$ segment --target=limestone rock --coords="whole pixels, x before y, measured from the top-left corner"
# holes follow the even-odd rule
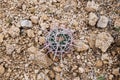
[[[87,4],[86,10],[90,12],[91,11],[97,11],[99,6],[100,5],[96,4],[93,0],[92,1],[88,1]]]
[[[29,20],[21,20],[20,25],[23,27],[31,28],[32,26],[32,22]]]
[[[113,41],[113,37],[107,32],[101,32],[103,33],[99,33],[96,38],[95,46],[98,48],[102,50],[102,52],[106,52],[109,47]]]
[[[103,16],[101,16],[97,24],[97,27],[102,28],[108,27],[107,26],[109,19],[107,17]]]
[[[94,26],[95,26],[97,21],[98,21],[98,18],[96,14],[91,12],[89,15],[89,25]]]

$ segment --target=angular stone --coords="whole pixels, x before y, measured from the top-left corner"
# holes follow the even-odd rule
[[[95,46],[98,48],[102,50],[102,52],[106,52],[109,47],[113,41],[113,37],[107,32],[101,32],[103,33],[99,33],[96,38]]]
[[[87,7],[85,8],[88,12],[93,11],[97,11],[99,6],[100,5],[96,4],[93,0],[92,1],[88,1],[87,3]]]
[[[101,16],[97,24],[97,27],[102,28],[108,27],[107,26],[109,19],[107,17],[103,16]]]
[[[95,26],[97,21],[98,21],[98,18],[96,14],[91,12],[89,15],[89,25],[94,26]]]
[[[41,67],[39,68],[46,68],[50,66],[52,63],[53,65],[53,62],[46,54],[41,52],[42,51],[38,51],[34,56],[35,56],[34,60],[35,58],[35,63]]]
[[[117,75],[115,76],[120,75],[120,68],[116,68],[112,70],[112,74]]]
[[[33,30],[27,30],[27,33],[28,37],[35,37]]]
[[[6,54],[12,54],[12,53],[15,49],[15,45],[13,44],[7,44],[6,47]]]

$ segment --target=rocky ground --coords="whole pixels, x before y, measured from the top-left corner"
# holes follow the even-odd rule
[[[94,1],[88,0],[0,0],[0,80],[120,80],[120,0],[92,0]],[[46,36],[53,27],[57,27],[54,25],[63,25],[73,31],[73,34],[76,46],[74,46],[69,54],[64,54],[62,64],[59,59],[61,58],[57,57],[53,61],[53,55],[54,54],[50,53],[46,55],[47,51],[41,50],[44,46]]]

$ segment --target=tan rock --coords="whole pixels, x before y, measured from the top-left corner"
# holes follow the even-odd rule
[[[37,24],[38,22],[38,17],[36,16],[31,16],[30,18],[33,23]]]
[[[95,67],[102,67],[103,65],[103,61],[101,60],[97,60],[95,65],[97,66]]]
[[[35,56],[35,63],[41,67],[39,68],[45,68],[51,65],[52,63],[53,65],[53,62],[46,54],[39,51],[38,50],[37,54],[33,55]]]
[[[1,33],[0,34],[0,43],[3,42],[4,35]]]
[[[100,5],[96,4],[93,0],[92,1],[88,1],[87,3],[87,7],[85,9],[90,12],[91,11],[97,11],[99,6]]]
[[[114,68],[116,69],[112,69],[112,74],[117,75],[115,76],[120,75],[120,68]]]
[[[27,33],[28,37],[35,37],[34,32],[33,30],[27,30]]]
[[[58,65],[57,67],[53,67],[53,70],[57,72],[61,72],[62,70]]]
[[[95,46],[98,48],[102,50],[102,52],[106,52],[109,47],[113,41],[113,37],[107,32],[101,32],[103,33],[99,33],[96,38]]]
[[[96,14],[91,12],[89,15],[89,25],[94,26],[95,26],[97,21],[98,21],[98,18]]]
[[[82,73],[85,71],[82,67],[79,67],[79,72]]]
[[[81,51],[85,51],[89,49],[89,46],[83,42],[81,41],[76,41],[75,44],[77,46],[75,46],[78,52]]]
[[[36,54],[38,50],[36,47],[32,46],[26,50],[31,53]]]
[[[5,67],[4,69],[3,65],[0,65],[0,75],[2,75],[5,71]]]
[[[87,39],[89,44],[91,48],[94,48],[95,46],[96,35],[97,34],[94,33],[90,34],[90,35],[88,39]]]
[[[45,37],[39,37],[39,43],[40,45],[45,43]]]
[[[20,30],[19,28],[14,26],[15,25],[12,25],[8,32],[11,36],[11,37],[15,38],[15,37],[19,36]]]
[[[76,77],[72,80],[80,80],[80,77]]]

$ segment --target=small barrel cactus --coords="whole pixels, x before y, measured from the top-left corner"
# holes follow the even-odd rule
[[[54,54],[54,59],[55,57],[56,56],[60,54],[61,54],[61,55],[69,50],[73,41],[72,33],[71,33],[69,29],[61,28],[57,28],[52,30],[51,30],[47,36],[46,37],[46,45],[49,51],[53,52]]]

